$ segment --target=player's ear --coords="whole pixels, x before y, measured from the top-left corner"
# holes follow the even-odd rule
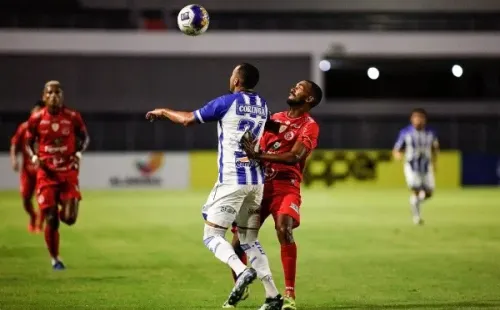
[[[308,96],[305,101],[308,103],[310,103],[314,101],[314,97],[312,96]]]

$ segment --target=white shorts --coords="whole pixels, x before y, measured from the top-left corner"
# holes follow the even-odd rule
[[[412,170],[411,164],[405,163],[404,169],[405,179],[406,177],[406,182],[409,188],[414,189],[434,190],[435,186],[435,181],[433,169],[432,165],[429,165],[428,172],[424,173],[417,172]]]
[[[260,226],[260,211],[264,188],[264,184],[252,185],[222,184],[217,183],[212,190],[202,210],[203,217],[209,222],[219,226],[229,228],[234,222],[240,227],[258,229]]]

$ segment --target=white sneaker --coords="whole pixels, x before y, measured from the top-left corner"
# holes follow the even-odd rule
[[[414,216],[413,219],[413,223],[416,225],[422,225],[424,223],[423,219],[419,216]]]

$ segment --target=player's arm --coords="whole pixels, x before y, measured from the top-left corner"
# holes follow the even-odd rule
[[[225,114],[231,105],[232,104],[231,95],[225,95],[217,98],[209,102],[201,108],[192,112],[188,112],[178,111],[166,108],[160,109],[156,109],[147,113],[145,118],[153,121],[157,119],[168,119],[175,123],[187,126],[220,120]]]
[[[403,153],[405,146],[404,133],[402,130],[399,134],[398,138],[393,148],[393,149],[392,153],[394,158],[399,161],[400,160],[403,158]]]
[[[78,158],[82,158],[82,153],[87,150],[88,146],[90,142],[90,137],[88,133],[88,131],[81,115],[82,114],[76,113],[74,120],[75,124],[75,133],[77,140],[76,154],[75,154]]]
[[[10,156],[12,167],[14,171],[18,171],[19,168],[19,164],[17,158],[17,154],[20,150],[19,149],[19,145],[22,140],[22,137],[25,133],[25,129],[26,131],[25,125],[21,124],[17,129],[16,132],[12,138],[11,139],[10,152]]]
[[[37,117],[31,116],[28,121],[28,122],[25,135],[25,146],[24,146],[32,162],[36,164],[40,162],[37,155],[35,151],[34,145],[36,141],[37,135],[37,124],[39,119]]]
[[[256,153],[249,143],[245,142],[245,150],[249,157],[263,161],[287,164],[289,165],[293,165],[305,159],[310,152],[317,146],[317,141],[319,133],[319,128],[317,124],[311,122],[302,129],[294,145],[290,151],[278,154]]]
[[[186,126],[189,126],[197,123],[193,112],[178,111],[166,108],[162,108],[160,109],[156,109],[147,113],[146,115],[146,119],[153,121],[157,119],[168,119],[174,123],[179,124]]]
[[[434,168],[436,170],[438,157],[440,150],[439,139],[438,141],[437,137],[434,137],[431,148],[432,154],[432,163]]]

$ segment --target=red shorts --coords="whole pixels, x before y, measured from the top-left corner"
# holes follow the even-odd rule
[[[38,172],[26,169],[23,169],[20,174],[20,190],[21,196],[25,199],[31,199],[34,193],[36,187],[37,173]]]
[[[62,202],[75,199],[80,200],[82,199],[81,194],[79,190],[78,171],[73,170],[65,172],[54,172],[47,174],[43,169],[39,169],[37,175],[37,201],[40,209],[56,206]]]
[[[276,222],[279,214],[284,214],[288,215],[294,219],[294,228],[300,226],[300,207],[301,203],[300,186],[300,182],[293,182],[289,180],[274,180],[265,184],[264,191],[264,196],[261,207],[261,223],[263,223],[269,215],[272,215],[275,222]]]

